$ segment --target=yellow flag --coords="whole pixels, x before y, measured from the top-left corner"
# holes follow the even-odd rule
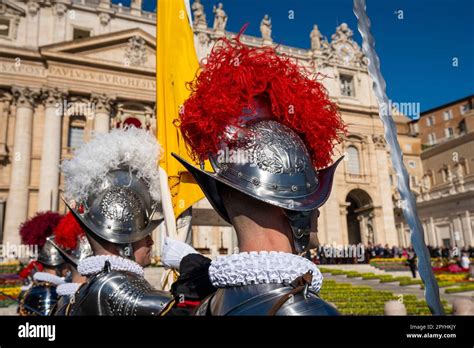
[[[157,133],[158,140],[163,147],[164,153],[159,165],[168,173],[173,209],[176,217],[196,202],[204,197],[202,192],[189,173],[171,156],[171,152],[175,152],[186,159],[190,160],[184,141],[178,129],[173,125],[173,121],[179,116],[179,110],[190,93],[184,84],[193,79],[199,66],[194,44],[193,34],[185,4],[185,0],[158,0],[157,15]]]

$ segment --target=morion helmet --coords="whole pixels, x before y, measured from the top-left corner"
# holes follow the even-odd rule
[[[161,205],[160,194],[159,171],[157,165],[161,149],[155,138],[147,131],[132,127],[124,129],[117,129],[105,134],[100,134],[76,152],[74,158],[64,163],[62,167],[66,179],[65,200],[66,204],[85,232],[94,237],[119,245],[124,257],[130,257],[131,244],[144,238],[152,232],[163,220],[153,218]]]

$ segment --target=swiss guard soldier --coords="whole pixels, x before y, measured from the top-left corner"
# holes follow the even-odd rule
[[[49,315],[58,300],[57,287],[65,282],[63,277],[65,273],[64,260],[56,249],[46,238],[52,234],[54,229],[62,218],[62,215],[52,212],[47,212],[43,213],[38,213],[36,216],[22,224],[20,228],[20,234],[22,238],[22,243],[30,245],[36,245],[41,248],[36,261],[42,266],[42,270],[33,274],[33,281],[30,287],[21,298],[18,311],[20,315],[24,316],[33,315]]]
[[[310,260],[295,254],[303,254],[309,247],[311,234],[317,232],[318,208],[326,202],[331,191],[333,176],[340,159],[329,167],[334,146],[346,130],[335,104],[331,102],[324,87],[288,58],[277,54],[273,48],[250,48],[239,42],[240,33],[234,40],[223,38],[215,46],[199,74],[189,85],[192,93],[185,103],[177,123],[196,161],[201,162],[201,169],[174,155],[193,176],[214,208],[222,218],[233,225],[237,234],[240,253],[219,258],[209,266],[209,276],[212,284],[219,289],[203,301],[196,311],[196,315],[338,315],[337,310],[317,296],[322,284],[322,274]],[[209,159],[214,172],[204,170],[203,162]]]
[[[77,151],[74,158],[64,163],[62,167],[66,180],[65,191],[68,207],[86,233],[94,255],[81,260],[78,265],[78,271],[88,279],[71,298],[65,315],[181,315],[189,313],[188,309],[179,308],[171,293],[155,289],[145,280],[143,267],[150,265],[153,241],[150,234],[163,220],[154,218],[155,213],[161,209],[161,198],[159,176],[157,164],[161,149],[155,138],[146,131],[135,128],[117,129],[107,134],[100,134]]]
[[[62,164],[62,168],[65,175],[65,193],[68,207],[86,233],[94,255],[79,261],[78,271],[88,279],[71,298],[70,303],[66,311],[66,315],[160,315],[170,310],[174,302],[172,297],[168,292],[156,290],[145,280],[143,267],[150,264],[153,241],[149,235],[163,221],[154,219],[154,215],[160,204],[160,187],[157,163],[161,149],[155,138],[148,132],[131,127],[123,130],[116,129],[106,134],[99,134],[76,152],[74,158]]]
[[[66,309],[70,299],[82,284],[86,281],[86,277],[82,276],[77,270],[77,266],[80,261],[92,255],[92,250],[90,245],[84,232],[70,211],[65,215],[56,228],[53,236],[48,237],[48,241],[57,249],[65,261],[69,276],[70,282],[59,285],[56,290],[59,297],[57,304],[50,314],[53,315],[65,315]]]

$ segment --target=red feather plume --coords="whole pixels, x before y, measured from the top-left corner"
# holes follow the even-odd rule
[[[43,271],[44,266],[39,262],[35,260],[31,260],[30,263],[19,272],[19,276],[23,279],[25,279],[32,275],[36,272],[40,272]]]
[[[42,212],[38,213],[32,218],[26,221],[20,225],[20,230],[19,232],[23,243],[29,245],[38,245],[40,250],[44,245],[48,236],[52,235],[55,228],[63,217],[62,215],[54,212],[49,211],[47,212]]]
[[[325,167],[330,163],[334,145],[341,141],[341,135],[345,133],[345,127],[336,105],[330,101],[326,90],[322,84],[310,76],[308,72],[284,55],[279,56],[273,47],[251,48],[240,43],[240,36],[244,29],[232,40],[223,37],[216,43],[201,71],[187,86],[191,91],[191,95],[185,102],[181,113],[175,124],[179,127],[186,142],[190,148],[193,159],[202,161],[208,159],[210,153],[216,154],[227,126],[238,126],[240,116],[246,111],[255,114],[254,97],[265,94],[269,97],[275,120],[294,130],[304,142],[311,156],[315,168]]]
[[[70,211],[64,217],[59,223],[54,232],[55,234],[55,240],[58,245],[66,249],[75,249],[77,246],[78,236],[84,235],[84,231],[74,217]]]

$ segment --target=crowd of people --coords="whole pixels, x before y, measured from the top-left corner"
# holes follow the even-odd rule
[[[361,255],[356,255],[355,253],[349,254],[346,252],[337,252],[338,246],[323,246],[313,250],[311,257],[316,264],[341,264],[370,263],[370,259],[381,258],[404,258],[408,260],[416,258],[412,246],[408,247],[393,246],[378,244],[373,244],[369,243],[368,245],[362,245],[352,246],[353,250]],[[457,260],[462,268],[468,268],[469,264],[466,265],[466,259],[474,258],[474,247],[470,246],[460,248],[455,246],[454,248],[431,246],[427,246],[431,258],[440,258],[453,260]],[[349,249],[346,245],[344,248]]]

